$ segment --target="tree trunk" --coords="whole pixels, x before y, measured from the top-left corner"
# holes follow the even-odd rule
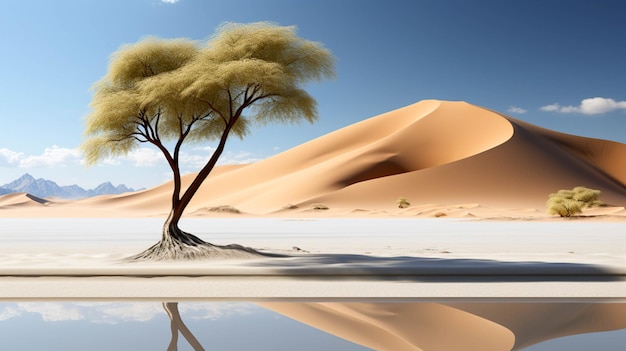
[[[179,222],[182,216],[182,210],[178,210],[172,209],[165,222],[162,229],[162,236],[161,241],[175,241],[185,245],[194,246],[202,245],[207,244],[206,242],[194,235],[183,231],[179,227]]]

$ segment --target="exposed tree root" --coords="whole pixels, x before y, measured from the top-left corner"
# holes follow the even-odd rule
[[[254,249],[236,244],[225,245],[223,246],[210,244],[191,234],[178,229],[174,235],[164,235],[161,241],[158,242],[146,250],[136,255],[126,258],[127,261],[185,260],[228,259],[248,259],[266,257],[280,257],[282,255],[258,252]]]

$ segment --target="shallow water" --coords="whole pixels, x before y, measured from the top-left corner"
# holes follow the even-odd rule
[[[17,351],[24,350],[90,350],[94,351],[125,350],[168,350],[172,337],[170,320],[161,303],[151,302],[2,302],[0,306],[0,337],[3,349]],[[233,302],[180,302],[177,307],[183,322],[204,350],[262,351],[301,350],[340,350],[349,351],[370,350],[270,311],[251,303]],[[523,349],[531,351],[621,350],[626,343],[626,328],[618,331],[583,334],[551,340]],[[188,341],[180,332],[176,344],[179,350],[194,350]]]

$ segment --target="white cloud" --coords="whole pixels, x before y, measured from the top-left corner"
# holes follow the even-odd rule
[[[20,157],[19,162],[19,167],[22,168],[45,167],[60,166],[64,166],[70,163],[76,163],[80,162],[80,152],[76,149],[65,148],[54,145],[53,146],[45,149],[43,154],[24,157]]]
[[[53,303],[39,303],[18,303],[17,305],[20,310],[27,312],[39,314],[44,321],[56,321],[79,320],[84,319],[84,316],[78,308],[69,304]]]
[[[157,166],[165,163],[165,158],[162,153],[158,150],[151,148],[141,148],[132,151],[122,158],[134,162],[134,165],[140,167],[146,167]],[[113,164],[112,162],[108,164]]]
[[[595,97],[582,100],[580,107],[581,113],[590,115],[595,114],[601,114],[611,112],[615,110],[622,109],[626,110],[626,101],[622,101],[616,102],[615,100],[608,98]]]
[[[0,321],[8,320],[8,319],[20,316],[21,312],[16,308],[12,306],[8,306],[1,310],[0,311]]]
[[[6,166],[15,165],[19,164],[20,159],[24,159],[24,154],[20,152],[16,152],[5,148],[0,148],[0,166]]]
[[[553,111],[558,111],[560,107],[561,106],[557,103],[555,103],[553,104],[547,105],[540,107],[541,110],[546,111],[552,112]]]
[[[93,323],[99,323],[114,324],[131,321],[136,322],[148,321],[160,316],[166,316],[166,313],[160,303],[149,302],[135,303],[123,303],[91,302],[75,303],[36,302],[34,303],[12,303],[0,309],[0,321],[17,318],[26,313],[39,314],[44,321],[62,321],[83,320]],[[248,315],[262,309],[254,304],[246,303],[220,303],[179,303],[179,311],[184,319],[202,320],[207,319],[214,320],[233,316]]]
[[[162,315],[164,311],[160,304],[150,303],[79,303],[78,305],[88,316],[88,320],[95,323],[101,323],[114,324],[126,321],[147,321],[151,320],[157,316]]]
[[[510,106],[507,112],[512,113],[523,114],[527,112],[527,110],[523,109],[524,108],[514,106]]]
[[[174,4],[179,2],[181,0],[161,0],[163,3]]]
[[[579,113],[587,115],[594,115],[612,112],[620,109],[626,111],[626,101],[616,101],[610,98],[595,97],[593,98],[588,98],[581,101],[580,105],[576,106],[569,105],[567,106],[561,106],[560,104],[556,103],[540,107],[540,109],[544,111],[564,113]]]
[[[179,159],[181,167],[189,167],[197,170],[204,166],[209,160],[213,152],[208,153],[198,154],[192,154],[181,151]]]

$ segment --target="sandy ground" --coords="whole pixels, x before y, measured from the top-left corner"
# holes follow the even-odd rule
[[[283,299],[386,298],[392,299],[421,298],[487,298],[522,299],[528,298],[601,299],[620,299],[626,297],[626,242],[622,222],[515,222],[437,219],[224,219],[190,219],[184,222],[184,228],[215,244],[235,243],[288,256],[281,258],[134,263],[124,262],[124,258],[145,248],[157,240],[161,219],[2,219],[0,261],[3,283],[0,294],[4,298],[143,298],[175,297],[179,299]],[[151,290],[151,285],[167,285],[170,280],[180,281],[170,288]]]

